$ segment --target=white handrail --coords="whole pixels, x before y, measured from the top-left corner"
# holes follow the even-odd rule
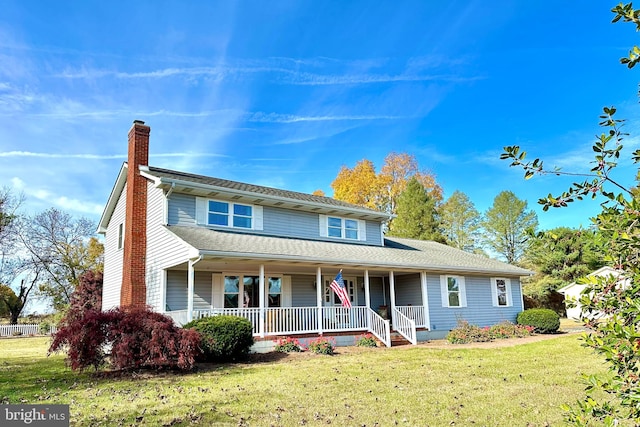
[[[372,309],[368,308],[367,313],[369,325],[369,331],[385,344],[387,347],[391,347],[390,326],[389,320],[385,320],[380,316]]]
[[[417,339],[416,326],[415,321],[411,319],[397,309],[394,309],[392,314],[393,324],[394,329],[410,342],[415,345],[417,344]]]

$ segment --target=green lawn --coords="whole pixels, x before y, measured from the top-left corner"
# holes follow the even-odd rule
[[[579,378],[579,373],[603,370],[603,365],[590,351],[581,347],[577,335],[573,334],[538,342],[495,349],[438,349],[423,347],[337,349],[339,354],[332,356],[306,354],[283,356],[280,360],[248,364],[205,366],[197,372],[186,374],[130,374],[118,376],[73,373],[65,368],[62,355],[46,357],[47,338],[0,339],[0,398],[5,403],[70,403],[72,425],[192,425],[266,426],[313,425],[382,426],[395,425],[420,426],[537,426],[562,425],[563,415],[560,405],[581,398],[584,387]]]

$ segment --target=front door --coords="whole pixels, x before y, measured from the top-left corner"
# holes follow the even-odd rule
[[[334,279],[333,277],[324,277],[324,290],[323,305],[329,307],[339,307],[343,305],[340,299],[330,287],[330,285]],[[352,277],[342,277],[349,296],[352,306],[357,305],[356,290],[355,286],[356,280]]]

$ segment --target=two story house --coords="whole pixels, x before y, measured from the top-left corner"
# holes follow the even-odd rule
[[[383,224],[390,218],[387,214],[330,198],[148,166],[150,128],[141,121],[135,121],[129,133],[128,161],[121,168],[99,223],[98,232],[105,235],[103,307],[146,305],[170,316],[180,325],[203,316],[230,314],[245,317],[252,322],[254,335],[268,347],[276,336],[301,334],[334,335],[339,345],[354,343],[353,335],[371,332],[387,345],[391,345],[391,332],[396,331],[412,343],[442,337],[462,319],[483,326],[514,319],[523,308],[520,277],[532,273],[527,270],[482,256],[469,253],[435,242],[385,237]],[[340,270],[352,307],[345,308],[329,286]]]

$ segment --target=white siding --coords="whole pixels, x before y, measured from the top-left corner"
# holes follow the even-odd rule
[[[189,247],[177,239],[163,226],[164,220],[164,210],[165,198],[162,190],[154,187],[152,182],[148,182],[147,187],[147,261],[146,270],[147,302],[154,310],[164,311],[163,294],[164,270],[169,267],[187,262]]]
[[[126,183],[118,199],[117,203],[107,227],[105,235],[104,250],[104,267],[103,290],[103,310],[107,310],[119,306],[120,302],[120,295],[122,279],[123,257],[123,249],[118,249],[118,239],[119,225],[125,221],[126,193],[127,188]]]

